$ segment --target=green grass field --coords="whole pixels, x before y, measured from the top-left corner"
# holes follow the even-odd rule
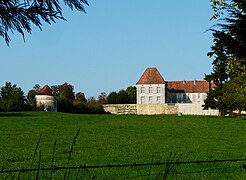
[[[182,154],[180,161],[212,160],[217,159],[237,159],[246,158],[246,120],[242,118],[226,118],[202,116],[181,116],[169,115],[149,116],[121,115],[123,116],[111,115],[79,115],[60,113],[51,113],[34,112],[30,113],[0,113],[0,169],[17,169],[35,167],[40,163],[40,167],[52,167],[51,161],[54,156],[54,166],[66,166],[68,159],[68,155],[76,132],[80,129],[79,135],[76,140],[69,165],[70,166],[144,163],[156,162],[159,161],[164,162],[168,160],[171,152],[177,154],[175,158]],[[241,168],[246,162],[236,162],[238,163],[187,165],[177,167],[175,171],[178,174],[170,175],[170,177],[186,179],[215,179],[246,179],[246,169]],[[142,168],[119,168],[84,170],[74,173],[80,178],[84,177],[88,179],[94,176],[98,179],[114,179],[126,177],[137,179],[147,179],[150,173],[164,170],[164,165],[160,169],[148,167]],[[35,159],[33,164],[31,164],[40,134],[41,138]],[[59,179],[65,173],[57,170],[52,177]],[[0,176],[6,178],[19,177],[15,174],[3,173]],[[47,178],[49,174],[45,173],[40,173],[40,177]],[[25,179],[27,172],[20,175]],[[52,155],[55,147],[55,156]],[[150,176],[154,179],[158,176]],[[53,145],[56,140],[56,146]]]

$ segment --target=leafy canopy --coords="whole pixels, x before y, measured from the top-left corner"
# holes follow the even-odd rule
[[[60,19],[65,20],[62,14],[62,9],[59,0],[0,0],[0,34],[6,42],[8,46],[10,42],[9,32],[13,32],[16,31],[22,35],[24,40],[24,32],[32,33],[31,25],[35,25],[41,29],[42,25],[41,20],[42,20],[46,23],[50,24],[55,22]],[[85,11],[84,5],[89,5],[87,0],[63,0],[66,6],[68,6],[71,10],[75,9],[82,12],[86,12]]]
[[[22,111],[26,109],[26,100],[24,96],[24,93],[21,88],[17,87],[16,85],[12,85],[11,82],[7,82],[6,81],[5,86],[1,87],[0,92],[0,109],[3,111]]]
[[[211,52],[207,53],[209,57],[214,58],[212,65],[213,65],[213,72],[205,76],[206,81],[212,81],[216,83],[217,87],[209,92],[206,100],[205,101],[205,108],[217,108],[226,113],[235,110],[241,111],[243,109],[240,104],[245,105],[246,100],[244,96],[240,95],[245,92],[244,83],[243,79],[245,78],[246,66],[246,7],[246,0],[234,0],[230,1],[224,0],[211,0],[212,4],[215,14],[215,18],[220,17],[220,24],[215,25],[211,30],[213,33],[214,39],[214,43],[211,48]],[[240,96],[240,100],[236,98]],[[241,83],[240,87],[237,85]],[[227,12],[224,14],[222,13]]]

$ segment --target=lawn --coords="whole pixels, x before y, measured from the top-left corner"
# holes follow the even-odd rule
[[[246,158],[246,120],[242,118],[228,118],[201,116],[189,116],[163,115],[156,116],[116,115],[80,115],[60,113],[51,113],[34,112],[30,113],[0,113],[0,169],[17,169],[35,167],[51,167],[53,157],[55,166],[66,166],[71,146],[76,133],[80,130],[74,146],[69,164],[71,166],[88,165],[126,164],[139,163],[164,162],[169,160],[170,153],[175,154],[174,161],[181,155],[180,161],[214,160],[215,159],[237,159]],[[246,178],[246,169],[241,168],[245,162],[239,162],[235,163],[221,163],[179,166],[174,177],[178,177],[190,179],[232,178],[237,179]],[[149,173],[160,171],[153,167],[140,167],[136,168],[120,168],[84,170],[76,171],[76,176],[81,177],[101,179],[105,178],[110,179],[115,179],[125,177],[143,179],[147,178]],[[0,177],[9,178],[21,176],[14,174],[1,173]],[[65,173],[57,170],[52,177],[58,179]],[[39,177],[47,178],[47,173],[40,173]],[[21,177],[25,178],[27,173],[22,173]],[[158,176],[150,176],[155,179]],[[56,153],[53,155],[54,147]],[[35,150],[38,144],[37,152]]]

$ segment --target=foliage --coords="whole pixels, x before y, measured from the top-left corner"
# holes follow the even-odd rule
[[[75,144],[70,163],[70,166],[89,165],[126,164],[132,163],[163,162],[167,161],[169,156],[170,152],[176,152],[183,155],[180,160],[185,161],[224,159],[237,159],[246,157],[246,147],[245,134],[246,124],[244,118],[226,118],[202,116],[178,116],[172,115],[150,116],[108,115],[82,115],[62,113],[52,113],[33,112],[29,113],[0,113],[0,130],[1,134],[0,147],[5,147],[0,150],[0,166],[3,169],[16,169],[29,168],[33,153],[41,133],[42,135],[41,140],[37,151],[42,155],[40,162],[40,167],[50,167],[63,166],[67,164],[68,155],[74,134],[80,129],[80,133]],[[212,166],[199,164],[192,166],[185,166],[179,165],[180,173],[174,179],[245,179],[245,171],[242,167],[242,162],[237,166],[230,166],[226,168],[221,167],[216,164],[211,168],[222,169],[224,173],[220,173],[220,171],[208,172],[200,172],[203,170],[209,170]],[[77,179],[92,179],[84,177],[89,174],[97,176],[93,179],[119,179],[126,175],[140,176],[139,179],[143,179],[142,174],[150,174],[150,167],[145,169],[141,168],[133,168],[115,168],[95,170],[90,169],[86,170],[81,170],[81,176]],[[55,171],[53,175],[54,179],[63,179],[63,171]],[[38,166],[39,157],[37,156],[34,160],[33,169]],[[44,173],[40,172],[40,179],[46,179]],[[11,177],[3,178],[4,174],[0,174],[0,179],[12,179]],[[52,155],[55,148],[54,162],[52,165]],[[151,172],[156,171],[154,165]],[[56,141],[56,145],[54,149],[54,141]],[[24,173],[21,179],[24,179]],[[19,177],[17,173],[15,177]]]
[[[33,90],[29,90],[27,97],[28,103],[30,106],[31,110],[35,110],[36,108],[36,101],[35,97],[36,93],[36,90],[32,89]]]
[[[107,96],[107,102],[110,104],[136,104],[136,87],[132,86],[130,86],[125,90],[123,89],[117,92],[113,91],[115,92],[108,93],[110,94]]]
[[[12,32],[16,31],[21,34],[24,39],[24,32],[31,33],[32,31],[32,25],[39,27],[41,30],[42,24],[42,19],[46,23],[50,24],[55,22],[60,19],[65,20],[62,13],[62,9],[60,5],[61,1],[57,0],[0,0],[0,34],[5,40],[8,46],[9,45],[10,39],[9,35],[9,31]],[[66,5],[73,10],[74,9],[85,12],[84,4],[88,5],[87,0],[63,0]]]
[[[83,92],[78,92],[77,94],[76,92],[75,99],[76,101],[81,102],[87,102],[87,98],[86,100],[85,95]]]
[[[67,98],[62,96],[63,97],[59,97],[55,98],[57,99],[57,111],[59,112],[63,112],[72,113],[73,111],[73,102]]]
[[[115,92],[108,93],[110,94],[107,96],[107,102],[110,104],[117,104],[117,92],[113,91]]]
[[[105,112],[103,108],[103,105],[94,98],[96,97],[89,97],[87,103],[89,110],[90,108],[90,113],[95,114],[104,114]]]
[[[33,88],[33,91],[34,89],[37,93],[41,88],[39,84],[35,84]]]
[[[104,92],[102,92],[98,97],[98,103],[103,104],[107,104],[107,94]]]
[[[59,95],[59,90],[58,85],[53,85],[51,86],[52,92],[55,96],[59,96],[60,94]]]
[[[222,89],[221,85],[216,86],[214,89],[211,89],[209,90],[207,98],[204,100],[205,106],[204,104],[204,109],[209,109],[209,108],[213,109],[217,109],[219,106],[218,97],[222,96]]]
[[[137,95],[136,94],[137,91],[135,86],[129,86],[126,90],[127,94],[128,92],[129,98],[129,103],[132,104],[136,104]]]
[[[68,99],[72,101],[75,100],[74,91],[74,87],[71,85],[67,83],[63,83],[63,84],[58,86],[58,93],[60,94],[56,94],[60,97],[63,97]]]
[[[26,110],[27,106],[26,104],[26,100],[24,96],[24,93],[20,87],[19,89],[16,85],[12,85],[10,82],[6,82],[4,87],[1,88],[0,93],[0,109],[3,111],[21,111]]]
[[[123,104],[128,103],[130,99],[128,94],[125,90],[121,90],[117,93],[117,96],[116,100],[117,104]]]
[[[221,16],[221,11],[227,12],[225,18],[221,19],[222,23],[217,25],[210,30],[213,32],[214,40],[214,44],[211,48],[211,52],[207,53],[209,57],[214,58],[213,65],[213,72],[210,74],[204,76],[207,81],[213,81],[217,86],[216,90],[212,90],[208,93],[207,100],[205,100],[205,107],[208,108],[208,107],[212,108],[216,107],[222,111],[227,112],[232,111],[232,109],[236,110],[239,108],[233,102],[229,100],[231,98],[227,97],[226,99],[222,96],[227,92],[233,89],[228,90],[226,89],[230,87],[228,85],[224,86],[235,78],[241,78],[246,70],[246,30],[246,4],[245,0],[234,0],[230,2],[226,1],[218,1],[214,0],[216,1],[212,1],[215,8],[219,8],[215,12],[220,11],[218,12]],[[214,28],[217,27],[217,29]],[[234,93],[237,94],[237,92]]]
[[[239,116],[241,113],[241,111],[246,111],[246,74],[239,77],[236,77],[229,81],[230,82],[225,83],[222,94],[223,95],[218,97],[218,98],[220,109],[224,110],[225,112],[227,111],[231,113],[235,110],[238,110],[239,112]]]
[[[78,101],[74,101],[73,104],[73,110],[72,112],[76,114],[87,114],[91,113],[91,112],[86,102]]]

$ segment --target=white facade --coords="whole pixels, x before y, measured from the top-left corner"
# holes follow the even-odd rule
[[[165,102],[165,84],[137,84],[137,104],[164,104]]]
[[[57,102],[54,96],[50,95],[35,95],[36,103],[37,108],[41,110],[48,111],[52,111],[57,112]]]

